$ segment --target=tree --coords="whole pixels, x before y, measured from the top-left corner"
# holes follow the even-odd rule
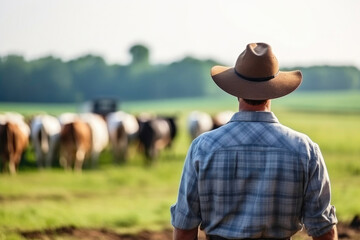
[[[26,89],[29,85],[28,82],[30,70],[30,66],[27,63],[22,56],[14,55],[9,55],[9,56],[2,58],[0,70],[0,88],[1,92],[0,97],[0,101],[11,101],[15,102],[20,101],[24,101],[29,93]],[[23,92],[22,95],[18,93]]]
[[[137,44],[128,49],[133,58],[129,65],[108,65],[101,56],[87,55],[65,62],[58,58],[50,56],[26,62],[22,56],[12,55],[0,58],[0,101],[55,102],[79,102],[101,97],[107,97],[116,98],[122,101],[130,100],[212,96],[227,95],[213,83],[210,74],[210,68],[215,65],[222,65],[212,60],[201,60],[188,56],[181,60],[167,64],[151,65],[149,61],[149,50],[143,45]],[[354,66],[313,66],[311,67],[299,68],[303,74],[303,82],[299,89],[301,91],[360,89],[360,71]],[[286,71],[293,69],[282,69]]]
[[[149,52],[148,48],[143,45],[139,44],[132,46],[129,51],[132,56],[132,60],[129,66],[130,68],[130,73],[135,77],[145,72],[145,71],[149,70],[150,66],[149,59]]]
[[[102,57],[91,55],[87,55],[71,61],[67,63],[71,71],[74,81],[75,101],[82,101],[89,100],[98,96],[108,95],[109,89],[111,89],[111,82],[113,78],[113,74],[112,69],[107,65]]]
[[[311,66],[313,67],[301,68],[296,68],[301,70],[303,74],[303,81],[300,86],[299,90],[313,91],[326,90],[338,90],[355,89],[359,89],[360,81],[360,72],[357,68],[348,66]]]
[[[61,59],[49,56],[30,62],[31,70],[30,78],[29,82],[30,84],[29,89],[31,93],[30,97],[27,101],[44,102],[70,102],[74,101],[73,84],[73,80],[70,72],[67,66]]]

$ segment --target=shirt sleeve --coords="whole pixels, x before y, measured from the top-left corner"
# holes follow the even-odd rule
[[[305,190],[303,214],[303,220],[305,227],[307,231],[310,236],[317,237],[322,235],[330,231],[333,225],[337,223],[337,219],[335,213],[335,207],[331,205],[331,189],[330,182],[326,166],[322,155],[318,146],[317,147],[316,143],[311,154],[311,158],[308,167],[308,181]]]
[[[196,164],[195,154],[194,152],[196,147],[195,146],[196,142],[194,141],[190,147],[186,157],[184,165],[179,189],[177,202],[170,208],[171,214],[171,224],[175,227],[179,229],[192,229],[196,227],[201,223],[201,219],[199,203],[198,188],[197,190],[198,184],[197,176],[198,174],[198,168]]]

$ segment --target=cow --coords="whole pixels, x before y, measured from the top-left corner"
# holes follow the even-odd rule
[[[66,112],[61,114],[57,117],[61,125],[62,126],[66,125],[65,124],[73,122],[79,118],[79,115],[75,113],[70,112]]]
[[[235,112],[228,110],[224,111],[222,111],[218,113],[213,116],[212,117],[213,125],[213,129],[215,129],[222,126],[228,122],[229,122],[232,117],[233,116]]]
[[[145,154],[146,159],[150,161],[149,162],[157,157],[160,151],[167,147],[171,147],[173,141],[177,134],[176,117],[156,117],[148,118],[138,117],[139,127],[140,125],[139,134],[139,143]]]
[[[92,135],[90,126],[85,121],[78,117],[70,121],[65,121],[63,122],[60,134],[60,165],[67,169],[72,169],[72,168],[76,171],[81,172],[84,161],[90,157],[92,148]]]
[[[211,115],[205,112],[197,111],[192,111],[189,115],[187,120],[187,124],[189,135],[190,133],[191,140],[193,140],[201,134],[205,132],[213,130],[225,124],[230,120],[234,113],[233,111],[223,111],[218,113],[214,115]]]
[[[2,168],[3,172],[9,171],[12,175],[16,174],[17,169],[20,163],[22,155],[29,143],[30,128],[26,123],[22,115],[17,113],[6,113],[0,115],[0,156],[2,159]]]
[[[55,117],[50,115],[44,114],[40,114],[33,117],[30,122],[31,134],[31,141],[34,148],[37,165],[39,168],[46,167],[51,167],[58,152],[59,143],[61,127],[59,120]]]
[[[214,127],[213,119],[212,119],[211,115],[205,112],[197,111],[193,111],[188,115],[187,122],[188,132],[189,132],[191,139],[192,140],[199,136],[201,134],[208,131],[212,130]]]
[[[91,146],[91,164],[92,168],[97,166],[99,157],[101,153],[105,150],[109,143],[109,138],[108,129],[106,121],[101,115],[94,113],[83,113],[79,115],[82,120],[86,122],[89,126],[91,130],[92,145]]]
[[[118,164],[120,162],[125,162],[128,156],[128,152],[129,144],[136,141],[138,136],[139,130],[139,124],[135,116],[131,114],[127,113],[123,111],[119,111],[110,113],[106,116],[106,120],[108,128],[110,143],[115,160]]]

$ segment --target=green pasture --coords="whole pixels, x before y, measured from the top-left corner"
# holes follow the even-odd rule
[[[129,161],[122,165],[112,164],[112,156],[108,148],[101,156],[99,169],[84,169],[82,174],[64,171],[59,168],[44,170],[36,170],[31,146],[26,152],[18,176],[0,175],[0,239],[22,239],[18,231],[37,230],[73,225],[83,227],[106,228],[121,232],[131,232],[143,229],[159,229],[171,227],[169,208],[175,202],[184,158],[190,142],[186,129],[186,115],[193,110],[201,110],[213,113],[223,110],[237,111],[236,98],[221,96],[204,99],[180,99],[143,102],[125,102],[120,104],[121,109],[134,113],[147,112],[178,116],[179,132],[172,149],[162,152],[159,158],[150,166],[144,164],[144,158],[132,147]],[[360,212],[360,92],[328,93],[307,93],[295,94],[273,101],[273,110],[281,123],[306,134],[320,145],[328,168],[332,185],[332,201],[336,208],[339,221],[349,221]],[[67,111],[77,111],[78,106],[73,104],[59,105],[0,103],[0,112],[11,111],[20,112],[27,116],[43,111],[54,115]]]

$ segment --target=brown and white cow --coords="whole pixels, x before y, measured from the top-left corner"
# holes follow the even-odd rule
[[[107,125],[106,121],[101,115],[94,113],[83,113],[79,115],[82,120],[86,122],[89,126],[91,130],[92,145],[91,146],[91,164],[92,168],[97,166],[99,157],[101,153],[105,150],[109,143],[109,137]]]
[[[213,121],[213,129],[215,129],[224,125],[230,121],[232,117],[235,113],[234,111],[226,110],[227,111],[222,111],[216,114],[212,117]]]
[[[106,121],[100,115],[93,113],[84,113],[80,114],[70,113],[63,113],[58,118],[62,126],[61,141],[60,147],[62,150],[60,151],[61,155],[61,163],[64,167],[64,164],[69,165],[68,163],[77,166],[81,164],[81,168],[85,160],[90,160],[91,166],[94,167],[97,165],[99,156],[104,149],[108,146],[109,138]],[[78,138],[73,140],[73,148],[71,144],[66,144],[70,139],[68,135],[78,136]],[[73,152],[77,151],[78,156],[72,157],[66,152]],[[83,148],[86,144],[87,148]],[[76,170],[80,170],[78,166]],[[65,142],[64,139],[68,139]]]
[[[128,150],[131,143],[135,142],[138,136],[139,128],[139,124],[135,116],[131,114],[121,111],[114,112],[110,113],[106,116],[106,118],[111,146],[114,156],[116,162],[126,162],[128,155]]]
[[[16,174],[17,168],[20,163],[22,155],[29,143],[30,127],[26,124],[22,115],[15,113],[6,113],[0,115],[0,156],[2,160],[2,167],[4,172],[9,170],[11,174]]]
[[[90,157],[92,149],[92,136],[91,129],[88,123],[87,123],[79,117],[75,115],[61,115],[59,118],[62,125],[61,127],[60,140],[60,165],[67,169],[73,169],[77,171],[81,171],[84,161]]]
[[[144,151],[145,155],[148,160],[152,160],[156,158],[161,150],[171,146],[173,141],[177,134],[176,117],[161,117],[145,118],[139,117],[138,120],[140,128],[139,131],[139,139],[140,145]]]

